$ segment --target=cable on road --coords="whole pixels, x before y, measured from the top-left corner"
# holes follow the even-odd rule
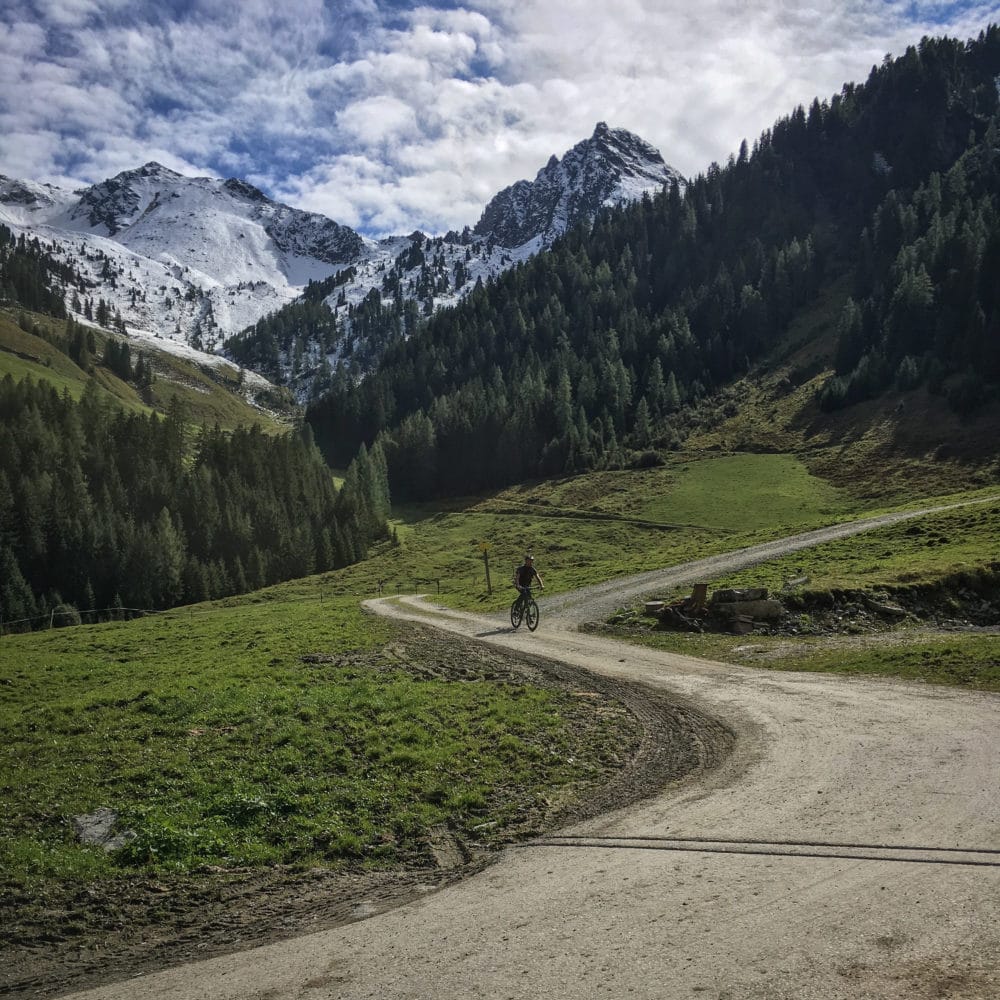
[[[671,852],[734,854],[761,856],[872,861],[1000,868],[1000,849],[985,848],[934,847],[910,845],[864,844],[817,841],[771,841],[694,837],[664,837],[653,836],[590,837],[551,837],[539,839],[515,846],[523,848],[552,847],[595,849],[655,850]]]

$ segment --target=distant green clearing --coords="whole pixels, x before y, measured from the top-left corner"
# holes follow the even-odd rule
[[[469,682],[416,676],[378,656],[393,631],[383,621],[362,614],[355,599],[308,599],[178,611],[144,620],[5,637],[0,644],[0,768],[3,811],[0,821],[0,869],[16,884],[105,877],[135,867],[185,872],[204,864],[233,866],[337,864],[352,860],[378,865],[398,863],[426,851],[427,829],[442,822],[467,835],[473,826],[496,824],[496,836],[561,788],[599,778],[592,755],[578,756],[580,731],[598,744],[597,759],[617,753],[625,717],[612,727],[565,693],[486,678]],[[102,807],[114,809],[138,838],[114,856],[76,844],[69,819]]]
[[[670,453],[665,466],[644,470],[600,471],[562,479],[508,488],[490,499],[489,504],[514,503],[573,510],[583,513],[610,514],[673,525],[703,526],[738,533],[826,523],[866,508],[861,502],[810,473],[796,456],[785,454],[690,455]]]
[[[798,459],[790,455],[737,454],[693,461],[682,466],[674,483],[662,492],[649,497],[638,516],[653,520],[710,527],[738,533],[780,530],[786,533],[851,517],[859,511],[859,505],[843,492],[812,475]]]

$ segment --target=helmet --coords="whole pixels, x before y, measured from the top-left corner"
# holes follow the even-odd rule
[[[530,553],[526,553],[524,557],[525,561],[533,560],[533,555],[529,552]]]

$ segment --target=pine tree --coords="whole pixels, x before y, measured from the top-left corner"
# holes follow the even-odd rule
[[[636,415],[633,430],[633,438],[637,447],[644,448],[649,444],[652,431],[649,408],[645,396],[642,396],[636,409]]]
[[[37,613],[35,598],[23,575],[15,555],[9,548],[0,546],[0,621],[5,629],[11,628],[11,622],[17,622],[19,630],[31,629],[30,622],[25,623],[23,619],[29,619]]]

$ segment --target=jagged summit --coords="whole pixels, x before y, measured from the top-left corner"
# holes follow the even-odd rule
[[[141,176],[166,176],[174,178],[184,176],[176,172],[155,161],[149,161],[141,167],[130,171],[125,171],[118,175],[120,178],[129,174],[137,174]]]
[[[643,178],[655,184],[669,184],[675,181],[683,185],[685,181],[679,172],[665,163],[659,151],[640,137],[624,129],[612,129],[604,122],[598,122],[589,143],[590,148],[599,153],[605,162],[615,168],[619,185],[626,183],[629,178]],[[587,141],[575,146],[568,157],[583,147],[586,154]]]
[[[113,237],[130,224],[143,209],[148,206],[150,193],[155,200],[156,192],[149,192],[150,182],[158,183],[182,180],[181,176],[156,163],[150,162],[141,167],[121,173],[83,191],[78,204],[70,212],[70,221]]]
[[[675,182],[685,184],[679,172],[665,163],[658,150],[626,129],[612,129],[604,122],[598,122],[590,138],[579,143],[566,153],[561,161],[554,154],[532,182],[519,181],[498,194],[487,206],[474,231],[478,235],[489,238],[506,247],[517,247],[535,239],[546,245],[581,220],[592,218],[604,206],[635,199]]]

